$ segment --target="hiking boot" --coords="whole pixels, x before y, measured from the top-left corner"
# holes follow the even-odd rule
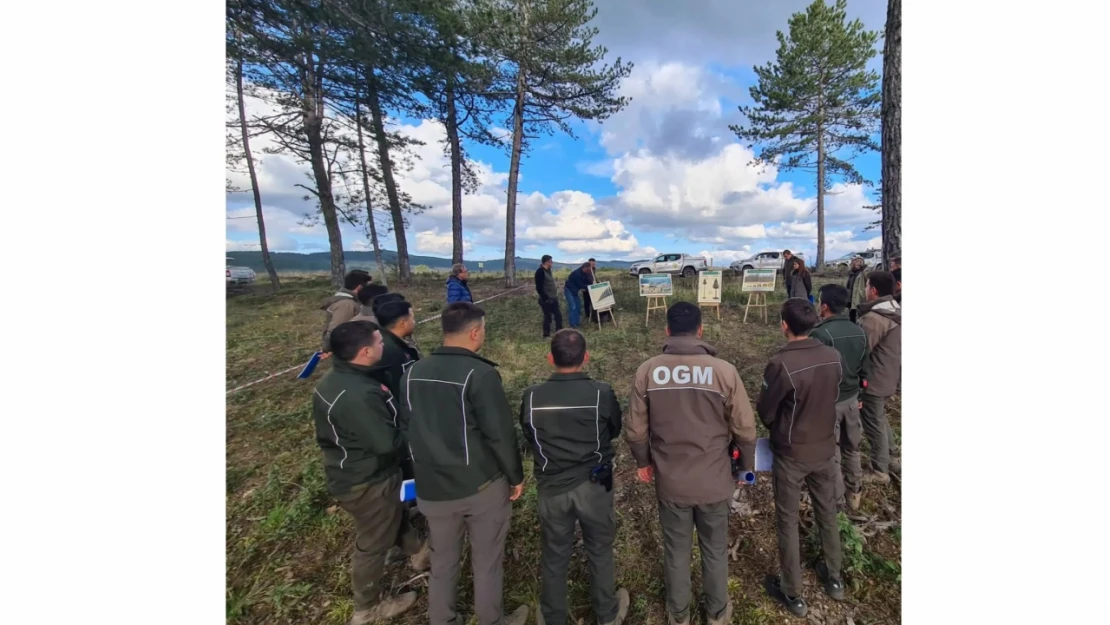
[[[417,553],[410,556],[409,561],[410,567],[417,572],[423,572],[430,569],[430,543],[426,539]]]
[[[718,618],[710,617],[707,618],[707,625],[729,625],[731,622],[733,607],[731,601],[726,604],[726,607]]]
[[[385,566],[388,567],[395,563],[400,562],[406,558],[399,547],[393,545],[387,553],[385,561]]]
[[[862,477],[862,482],[867,483],[873,483],[885,485],[890,483],[891,479],[887,473],[882,473],[874,471],[867,471]]]
[[[848,509],[853,512],[857,512],[860,509],[862,493],[850,493],[847,498],[847,503]]]
[[[668,625],[689,625],[690,621],[689,617],[679,622],[673,615],[668,612],[667,615],[668,621]]]
[[[503,620],[503,625],[524,625],[528,617],[530,610],[527,605],[521,605],[510,615]]]
[[[396,617],[410,610],[417,600],[417,592],[409,592],[385,599],[380,603],[369,609],[363,610],[356,610],[347,625],[366,625],[383,622]]]
[[[889,465],[889,472],[896,474],[901,475],[900,458],[891,458]]]
[[[781,590],[781,578],[775,577],[767,581],[767,585],[766,589],[771,596],[784,604],[787,610],[796,617],[805,617],[808,611],[806,602],[801,596],[793,597],[789,597]]]
[[[829,597],[837,601],[845,601],[845,590],[843,581],[830,576],[826,563],[822,561],[816,566],[819,579],[823,582],[824,588]]]
[[[607,623],[603,623],[600,625],[621,625],[626,617],[630,606],[630,599],[628,591],[624,588],[620,588],[617,592],[618,604],[618,612],[614,620]],[[542,618],[538,610],[537,625],[544,625]]]

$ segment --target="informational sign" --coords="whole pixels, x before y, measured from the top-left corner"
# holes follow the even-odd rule
[[[744,272],[742,279],[742,292],[754,293],[755,292],[774,292],[777,273],[775,269],[749,269]]]
[[[608,281],[589,285],[588,290],[589,294],[594,310],[600,311],[611,308],[615,306],[615,298],[610,283]]]
[[[641,274],[639,278],[640,297],[669,297],[673,295],[673,288],[670,274],[652,274]]]
[[[723,285],[722,272],[718,270],[708,270],[699,272],[698,283],[698,304],[721,304]]]

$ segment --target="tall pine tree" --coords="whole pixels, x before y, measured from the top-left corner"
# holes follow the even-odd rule
[[[865,67],[876,54],[877,31],[866,31],[859,20],[847,21],[845,0],[837,0],[833,7],[816,0],[803,12],[793,14],[788,23],[790,33],[777,32],[779,44],[775,61],[754,69],[759,82],[749,90],[756,105],[739,107],[747,118],[747,125],[734,125],[730,128],[757,151],[756,162],[776,165],[780,169],[815,173],[818,232],[816,266],[823,267],[825,258],[825,193],[833,176],[850,183],[866,183],[850,160],[864,151],[880,150],[874,139],[879,119],[880,98],[878,73]]]
[[[901,254],[901,65],[901,0],[888,0],[883,59],[882,98],[882,211],[881,215],[882,233],[882,252],[884,267],[890,268],[891,259]]]

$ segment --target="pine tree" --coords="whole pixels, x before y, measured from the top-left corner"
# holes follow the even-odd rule
[[[779,44],[775,61],[754,68],[759,83],[749,89],[756,106],[740,106],[747,119],[747,126],[734,125],[730,128],[740,137],[759,149],[755,162],[785,170],[799,170],[815,173],[818,232],[816,267],[824,266],[825,236],[824,197],[832,176],[838,176],[850,183],[866,183],[850,160],[864,151],[879,149],[873,138],[879,118],[879,75],[865,66],[876,54],[877,31],[866,31],[859,20],[847,21],[845,0],[836,0],[835,6],[826,5],[824,0],[815,0],[805,11],[792,15],[788,23],[790,33],[777,32]]]
[[[531,138],[559,130],[574,137],[569,121],[574,119],[602,121],[625,106],[630,99],[615,95],[619,81],[631,73],[632,65],[618,58],[611,64],[603,64],[607,48],[592,45],[592,38],[599,31],[588,24],[598,12],[590,0],[487,0],[484,4],[490,26],[484,35],[492,38],[492,48],[502,55],[513,81],[512,92],[506,95],[514,101],[511,116],[512,138],[506,210],[505,276],[507,287],[515,286],[515,222],[518,182],[521,158]]]
[[[888,0],[888,5],[883,56],[882,99],[882,212],[881,216],[882,232],[882,254],[884,267],[890,269],[891,259],[901,254],[901,58],[901,0]]]

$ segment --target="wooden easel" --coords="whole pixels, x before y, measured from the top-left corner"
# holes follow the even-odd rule
[[[602,313],[609,313],[612,320],[615,326],[619,329],[619,325],[616,319],[615,313],[612,307],[609,307],[599,310],[596,309],[592,310],[591,314],[596,316],[596,318],[598,325],[600,331],[602,327],[602,323],[601,318]]]
[[[768,319],[767,314],[767,297],[765,292],[754,292],[749,294],[749,296],[745,306],[745,311],[743,321],[745,324],[747,319],[749,310],[753,308],[757,309],[757,316],[758,314],[758,309],[762,309],[764,323],[767,323]]]
[[[703,309],[714,308],[716,309],[717,320],[720,321],[720,302],[709,302],[703,303],[699,302],[699,307]]]
[[[661,310],[665,311],[667,308],[666,297],[662,296],[649,296],[647,298],[647,306],[645,320],[645,326],[648,325],[651,311],[656,310]]]

